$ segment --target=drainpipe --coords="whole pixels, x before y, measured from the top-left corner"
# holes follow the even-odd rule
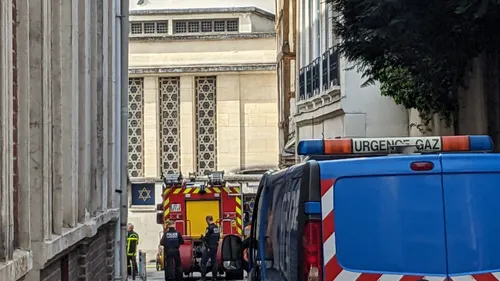
[[[114,118],[115,122],[114,131],[115,138],[114,155],[116,158],[114,170],[115,172],[114,178],[115,190],[115,203],[119,210],[117,223],[115,229],[115,257],[114,264],[115,272],[114,281],[121,281],[127,278],[125,265],[125,245],[124,241],[125,233],[124,225],[126,225],[126,216],[123,215],[123,192],[127,190],[126,177],[126,170],[127,154],[124,159],[122,154],[123,148],[127,146],[127,136],[123,137],[122,133],[128,131],[122,129],[123,123],[127,124],[127,119],[123,120],[122,105],[122,98],[124,93],[128,93],[127,86],[123,87],[123,82],[129,73],[125,72],[123,76],[123,67],[127,71],[128,66],[127,62],[128,56],[127,49],[124,50],[123,44],[128,48],[128,37],[123,41],[123,27],[128,27],[128,24],[123,24],[124,20],[124,14],[121,0],[114,0],[114,19],[112,23],[114,48],[114,92],[115,90],[114,99]],[[127,104],[127,98],[125,98],[125,107]],[[125,65],[123,62],[125,56]],[[125,176],[125,184],[123,179]]]
[[[121,71],[121,102],[121,130],[120,134],[121,138],[121,158],[121,166],[120,183],[122,190],[120,206],[121,214],[121,224],[122,228],[121,237],[126,237],[126,226],[128,219],[128,137],[128,85],[129,81],[128,76],[128,59],[129,25],[129,0],[119,1],[117,2],[121,2],[120,9],[120,16],[121,33],[120,43],[121,53],[120,51],[121,68],[117,71]],[[126,279],[126,268],[123,266],[122,271],[122,277]],[[121,261],[124,266],[125,263],[125,255],[123,253]],[[123,246],[122,249],[124,253],[125,247],[125,243],[122,242]]]

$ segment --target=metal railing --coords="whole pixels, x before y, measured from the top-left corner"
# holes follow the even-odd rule
[[[330,89],[332,87],[340,85],[339,80],[339,57],[337,52],[332,47],[321,56],[315,59],[308,65],[299,70],[299,100],[304,100],[319,94],[323,91]]]

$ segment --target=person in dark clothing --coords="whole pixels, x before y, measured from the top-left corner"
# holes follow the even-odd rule
[[[127,247],[126,251],[127,255],[127,270],[128,276],[132,276],[132,279],[135,280],[135,278],[138,273],[138,269],[136,255],[139,242],[139,235],[134,231],[134,227],[133,223],[128,225],[127,240]]]
[[[184,244],[184,240],[181,233],[175,229],[175,221],[168,221],[168,229],[163,235],[161,239],[160,244],[164,246],[165,269],[165,281],[181,281],[183,272],[182,273],[182,268],[179,247]]]
[[[200,280],[206,280],[206,275],[207,263],[210,258],[212,269],[212,280],[217,280],[217,253],[218,245],[220,238],[220,230],[218,226],[214,222],[213,216],[209,215],[205,218],[208,225],[206,229],[205,236],[204,235],[203,240],[205,247],[202,256],[201,264],[200,264],[202,276]]]
[[[244,227],[245,227],[250,224],[251,216],[251,211],[250,207],[248,203],[245,203],[244,206],[243,215],[243,219]]]

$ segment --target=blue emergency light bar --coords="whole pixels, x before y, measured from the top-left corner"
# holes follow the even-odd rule
[[[494,146],[491,138],[486,135],[467,135],[465,136],[405,137],[385,138],[357,138],[335,139],[319,139],[301,140],[298,144],[297,151],[299,155],[331,155],[354,154],[379,154],[389,152],[391,147],[402,146],[414,146],[418,152],[443,152],[492,151]]]

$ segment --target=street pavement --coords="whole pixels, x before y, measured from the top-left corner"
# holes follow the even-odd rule
[[[162,271],[157,271],[155,265],[156,264],[148,264],[147,269],[147,281],[164,281],[164,272]],[[198,280],[201,276],[200,273],[195,273],[194,275],[193,273],[193,278],[184,278],[184,280],[194,281]],[[211,281],[211,273],[207,273],[207,280]],[[137,277],[136,276],[136,280],[138,281],[142,280],[141,278]],[[230,280],[233,281],[244,281],[242,280]],[[130,277],[129,280],[133,280]]]

